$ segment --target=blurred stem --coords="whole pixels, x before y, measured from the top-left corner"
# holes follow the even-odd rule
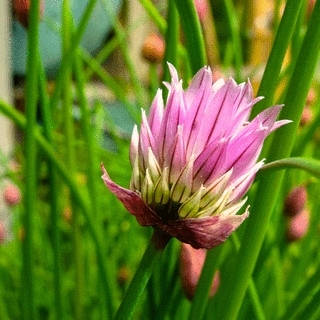
[[[179,40],[179,33],[180,35],[179,29],[180,25],[179,24],[179,17],[176,5],[174,0],[169,0],[168,11],[167,16],[168,24],[168,28],[166,29],[165,38],[166,47],[165,50],[165,55],[163,63],[163,67],[164,75],[163,80],[170,82],[171,79],[168,66],[167,67],[167,62],[169,62],[175,66],[177,66],[178,62],[178,55],[177,55]]]
[[[251,118],[255,117],[259,113],[273,103],[274,96],[279,82],[278,80],[282,64],[296,23],[300,11],[301,5],[304,0],[288,0],[277,32],[275,38],[267,63],[260,85],[257,96],[264,96],[265,98],[255,105],[251,114]]]
[[[228,23],[230,28],[233,47],[234,62],[235,68],[235,76],[237,81],[241,81],[241,70],[243,66],[243,59],[242,48],[240,32],[239,26],[239,22],[237,18],[237,15],[236,10],[233,4],[232,0],[224,0],[223,2],[227,13]]]
[[[23,221],[25,233],[25,237],[22,243],[23,267],[23,275],[22,279],[23,287],[23,302],[24,318],[31,320],[36,319],[34,300],[34,285],[33,272],[34,254],[33,231],[34,226],[33,217],[36,213],[37,195],[37,188],[36,184],[37,174],[37,162],[36,155],[37,151],[35,134],[36,126],[37,102],[38,98],[37,94],[38,74],[38,48],[39,16],[39,0],[35,0],[31,2],[30,15],[30,23],[28,33],[27,64],[25,99],[26,120],[25,135],[25,193],[24,197],[25,205],[23,217]]]
[[[151,0],[140,0],[141,5],[142,5],[148,14],[150,18],[155,24],[162,34],[164,34],[166,31],[167,25],[166,21],[159,13],[157,9]]]
[[[122,34],[123,38],[115,37],[109,40],[108,41],[105,45],[94,58],[96,63],[100,65],[105,61],[118,46],[120,41],[128,35],[124,34]],[[85,80],[87,82],[88,82],[94,73],[94,69],[90,68],[86,71]]]
[[[316,270],[314,274],[308,279],[300,290],[298,294],[292,300],[286,309],[286,312],[282,315],[281,320],[291,320],[296,319],[297,313],[301,311],[302,308],[306,306],[315,293],[316,292],[320,290],[320,285],[319,281],[320,275],[320,270],[319,265],[318,263],[318,267],[314,269]]]
[[[73,118],[73,108],[72,85],[72,61],[70,61],[66,68],[64,80],[63,95],[64,130],[65,134],[65,156],[66,166],[72,175],[77,175],[77,169],[75,149],[75,138]],[[83,312],[84,296],[85,292],[84,287],[82,255],[81,234],[79,222],[79,216],[78,207],[72,195],[70,200],[72,211],[72,229],[73,251],[73,256],[75,268],[75,280],[74,303],[74,315],[76,320],[80,320],[83,319]],[[63,60],[67,57],[71,46],[73,24],[69,0],[64,0],[62,7],[62,20]]]
[[[50,204],[51,216],[52,238],[53,255],[54,273],[54,282],[55,304],[56,319],[64,319],[61,292],[61,267],[60,263],[61,259],[61,249],[60,233],[58,224],[59,220],[58,195],[59,195],[58,178],[57,173],[53,164],[50,160],[48,166],[48,175],[50,183]],[[44,134],[48,141],[52,146],[54,145],[53,126],[51,112],[48,107],[49,103],[46,86],[46,77],[42,62],[40,57],[40,53],[38,51],[38,56],[40,69],[39,76],[39,86],[41,113],[43,118]]]
[[[133,105],[129,100],[126,93],[124,94],[123,88],[113,77],[109,75],[103,67],[93,58],[86,52],[83,50],[81,50],[82,58],[97,75],[106,86],[108,88],[112,91],[116,98],[123,103],[129,112],[131,116],[136,122],[140,122],[140,110]]]
[[[99,197],[97,197],[98,192],[98,188],[97,183],[99,181],[96,176],[96,167],[98,163],[98,160],[96,156],[96,151],[97,145],[94,141],[92,126],[92,120],[90,116],[90,112],[88,103],[85,94],[85,80],[82,63],[80,50],[78,50],[75,61],[76,87],[80,106],[81,108],[83,132],[84,132],[84,137],[87,149],[88,159],[88,184],[90,199],[91,208],[91,212],[95,215],[100,223],[102,222],[102,218],[101,213],[99,209]],[[111,319],[112,317],[114,308],[111,289],[108,280],[104,284],[103,293],[105,297],[106,306],[108,311],[108,318]],[[104,258],[102,255],[99,259],[103,260]],[[100,273],[100,278],[103,279],[103,275],[102,277]],[[98,252],[97,254],[99,255],[102,253]]]
[[[159,261],[161,254],[165,248],[170,239],[170,236],[157,229],[154,229],[154,232],[149,244],[143,256],[139,266],[131,282],[123,300],[117,312],[115,319],[118,320],[128,320],[132,318],[136,307],[143,293],[155,267]]]
[[[180,16],[186,44],[186,47],[190,62],[193,74],[196,74],[197,71],[206,65],[207,62],[206,55],[205,45],[200,23],[195,7],[193,0],[175,0],[176,6]]]
[[[141,108],[145,106],[146,102],[145,96],[146,96],[144,88],[138,76],[139,72],[137,72],[130,56],[130,52],[128,49],[128,44],[126,36],[126,32],[120,23],[116,18],[116,16],[112,1],[108,0],[103,0],[107,15],[112,24],[115,34],[119,42],[119,46],[131,80],[130,82],[132,85],[139,107]]]
[[[234,273],[231,274],[228,284],[223,292],[223,301],[221,318],[225,320],[231,320],[236,319],[239,311],[262,244],[269,219],[272,213],[281,184],[283,175],[283,172],[272,172],[267,176],[260,180],[257,191],[255,201],[251,210],[252,214],[247,221],[244,236],[246,243],[241,246],[236,258],[237,263],[234,267]],[[289,83],[284,106],[279,117],[293,120],[293,123],[278,129],[275,133],[268,159],[273,160],[289,156],[295,139],[299,121],[317,64],[320,51],[320,1],[317,1],[296,63],[294,71]]]

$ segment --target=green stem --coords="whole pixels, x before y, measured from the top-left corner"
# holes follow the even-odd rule
[[[294,168],[304,170],[307,172],[320,179],[320,161],[315,159],[309,159],[297,157],[293,157],[291,158],[285,158],[268,163],[261,168],[261,174],[260,171],[257,177],[257,178],[261,178],[266,175],[264,174],[268,174],[273,170],[281,170],[290,168]]]
[[[79,219],[79,208],[71,195],[72,221],[72,232],[73,254],[74,269],[75,273],[74,308],[74,316],[76,320],[80,320],[83,319],[83,310],[85,290],[83,272],[83,251],[81,239],[83,238],[81,235]],[[71,60],[66,68],[64,80],[64,86],[62,91],[63,95],[63,106],[62,111],[64,115],[65,151],[65,161],[68,169],[72,175],[76,175],[77,171],[76,155],[75,150],[75,138],[73,114],[72,80],[72,68],[73,64]],[[71,47],[71,42],[73,30],[73,24],[71,10],[69,0],[64,0],[62,6],[62,41],[63,60],[66,59]]]
[[[31,2],[30,17],[30,27],[28,31],[28,50],[27,63],[25,101],[26,117],[25,140],[25,194],[24,198],[25,202],[25,207],[23,220],[25,231],[25,236],[22,247],[23,255],[23,277],[22,281],[24,286],[24,297],[25,313],[26,319],[35,319],[34,292],[33,266],[34,262],[33,235],[33,217],[36,213],[37,193],[36,178],[37,180],[36,141],[35,137],[36,123],[37,103],[38,63],[37,59],[38,47],[39,17],[39,0],[35,0]]]
[[[224,0],[223,2],[227,13],[228,23],[230,28],[233,47],[233,53],[234,57],[235,67],[236,80],[239,81],[241,80],[241,71],[243,64],[243,58],[242,49],[241,38],[240,33],[239,22],[237,18],[237,14],[234,6],[232,0]]]
[[[165,38],[166,45],[164,62],[163,66],[164,74],[163,80],[170,82],[170,76],[168,67],[166,62],[169,62],[175,66],[177,66],[178,62],[178,58],[177,51],[178,53],[179,35],[179,17],[176,5],[174,0],[170,0],[168,6],[167,21],[168,19],[168,27],[166,31]]]
[[[286,312],[282,315],[281,320],[296,319],[296,317],[297,313],[301,311],[302,308],[306,306],[312,297],[315,293],[316,292],[320,290],[320,285],[319,281],[320,275],[320,271],[319,264],[317,269],[316,267],[316,271],[308,280],[303,286],[300,290],[299,292],[290,303],[286,309]]]
[[[223,294],[224,299],[222,309],[224,313],[220,316],[225,320],[231,320],[236,319],[239,311],[252,273],[264,238],[265,232],[268,226],[268,222],[273,210],[282,181],[283,173],[273,172],[266,177],[260,180],[254,203],[251,210],[252,214],[247,221],[244,236],[246,240],[246,245],[242,245],[236,258],[237,264],[234,268],[234,272],[230,276],[227,287]],[[320,51],[320,2],[317,1],[300,51],[294,71],[289,83],[287,93],[285,100],[285,105],[279,117],[293,120],[292,124],[280,128],[275,134],[268,159],[273,160],[289,156],[293,145],[302,111],[317,64]]]
[[[128,320],[132,318],[135,309],[143,293],[150,278],[154,268],[157,264],[164,249],[170,238],[167,234],[161,233],[163,232],[155,228],[153,235],[149,244],[143,256],[139,266],[131,282],[123,300],[117,312],[115,319],[120,320]]]
[[[140,0],[140,3],[144,8],[148,14],[150,18],[155,24],[162,34],[165,34],[167,26],[166,20],[161,16],[158,11],[154,4],[153,4],[151,0]]]
[[[274,96],[279,82],[278,79],[283,61],[297,20],[298,18],[301,6],[304,0],[296,1],[298,0],[288,0],[277,32],[275,38],[267,63],[265,70],[258,92],[258,96],[264,96],[265,98],[258,103],[254,108],[251,115],[252,118],[273,103]]]
[[[59,228],[58,226],[59,218],[58,195],[59,197],[58,178],[57,173],[53,164],[49,160],[48,167],[48,173],[50,184],[50,204],[51,216],[52,238],[53,255],[54,273],[54,282],[55,304],[56,319],[64,319],[63,313],[61,291],[61,267],[60,263],[61,259],[61,245]],[[54,141],[53,136],[53,126],[51,112],[48,107],[49,105],[48,96],[46,90],[46,80],[45,73],[40,57],[40,53],[38,53],[40,70],[39,75],[40,98],[44,129],[44,133],[49,143],[53,145]]]
[[[180,15],[181,21],[182,26],[186,43],[186,47],[190,62],[193,74],[196,74],[197,71],[206,65],[207,61],[204,40],[199,19],[197,14],[193,0],[175,0],[177,9]]]

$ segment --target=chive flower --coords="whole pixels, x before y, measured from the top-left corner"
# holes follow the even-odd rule
[[[280,105],[266,109],[249,122],[250,112],[254,104],[262,99],[261,97],[254,99],[250,82],[238,84],[231,78],[225,82],[222,78],[212,84],[212,73],[209,67],[202,68],[193,78],[188,88],[184,90],[173,65],[168,64],[172,78],[171,83],[164,83],[169,91],[165,107],[162,97],[162,91],[159,89],[152,103],[149,115],[143,109],[140,133],[136,125],[133,130],[130,152],[130,159],[133,170],[129,189],[125,189],[112,181],[102,165],[104,183],[109,189],[123,204],[129,212],[135,216],[141,226],[151,226],[196,248],[205,248],[209,249],[222,243],[249,215],[248,206],[241,215],[237,214],[246,201],[245,194],[253,182],[256,173],[263,164],[263,160],[257,161],[265,138],[273,131],[290,121],[275,121],[281,109]]]

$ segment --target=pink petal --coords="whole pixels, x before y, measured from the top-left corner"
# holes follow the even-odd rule
[[[191,244],[195,248],[203,248],[210,249],[224,242],[233,231],[237,229],[242,222],[248,217],[248,212],[241,215],[227,216],[217,215],[217,216],[202,218],[194,218],[170,221],[167,224],[159,225],[163,230],[175,237],[182,242]]]
[[[163,90],[159,89],[152,103],[148,117],[148,120],[150,128],[154,137],[157,138],[159,134],[161,124],[163,116],[164,110],[164,105],[162,95],[162,91]]]
[[[122,202],[125,207],[131,214],[135,216],[140,225],[144,226],[157,225],[160,219],[157,214],[150,209],[144,202],[141,198],[139,194],[128,189],[126,189],[118,185],[111,180],[106,170],[102,164],[103,173],[102,178],[104,182],[110,191]]]

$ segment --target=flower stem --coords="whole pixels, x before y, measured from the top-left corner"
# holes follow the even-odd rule
[[[199,19],[196,12],[195,6],[192,0],[187,0],[183,1],[179,0],[175,0],[176,6],[180,15],[182,28],[183,28],[186,44],[186,46],[191,66],[193,74],[194,74],[201,68],[205,65],[207,61],[204,40]]]
[[[128,320],[132,318],[135,309],[152,274],[154,268],[158,262],[162,253],[171,237],[157,229],[154,229],[154,232],[150,242],[143,256],[139,266],[131,282],[123,300],[120,306],[116,315],[115,319],[120,320]]]
[[[25,193],[24,197],[25,201],[25,208],[23,216],[23,223],[25,230],[25,238],[22,246],[23,266],[22,271],[24,319],[35,319],[35,313],[34,296],[35,292],[34,285],[34,244],[33,240],[34,222],[34,214],[36,213],[37,193],[36,189],[37,173],[37,162],[36,160],[37,146],[35,135],[36,128],[37,96],[38,73],[37,64],[38,39],[39,25],[39,0],[31,2],[30,17],[30,27],[28,33],[28,46],[27,69],[27,73],[25,99],[26,119],[25,136]]]

